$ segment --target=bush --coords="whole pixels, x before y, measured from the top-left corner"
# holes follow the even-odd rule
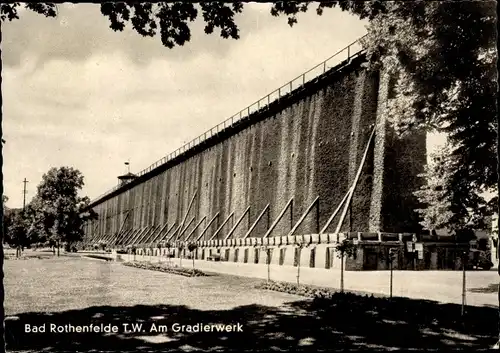
[[[277,291],[292,294],[298,295],[311,298],[330,298],[334,295],[339,293],[336,290],[329,288],[314,287],[306,285],[299,285],[292,283],[285,282],[267,281],[268,282],[263,282],[257,285],[256,288]]]
[[[125,262],[124,265],[132,267],[144,269],[157,271],[169,273],[189,277],[193,277],[208,276],[208,274],[196,269],[183,268],[177,267],[167,266],[163,266],[160,264],[153,264],[145,262]]]

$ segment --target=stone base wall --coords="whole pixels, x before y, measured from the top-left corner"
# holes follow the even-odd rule
[[[416,252],[408,252],[406,243],[415,237],[411,234],[402,234],[340,233],[338,234],[312,234],[266,238],[268,239],[256,238],[204,241],[198,243],[198,247],[192,254],[186,247],[179,251],[178,244],[174,244],[171,249],[146,247],[136,248],[136,254],[140,256],[147,256],[164,259],[171,257],[188,259],[207,260],[209,256],[218,255],[221,261],[228,262],[267,265],[268,261],[267,251],[270,252],[270,266],[297,266],[322,269],[341,269],[341,260],[339,254],[335,249],[338,243],[347,238],[357,237],[357,247],[355,253],[352,257],[344,257],[344,270],[351,271],[390,270],[389,249],[395,249],[398,253],[392,264],[393,270],[456,270],[461,268],[461,260],[457,258],[464,250],[468,249],[468,244],[429,242],[423,242],[423,255]],[[362,239],[372,236],[383,239],[368,241]],[[384,237],[391,237],[401,240],[383,241]]]
[[[196,260],[205,260],[212,255],[219,255],[221,261],[243,263],[267,265],[267,248],[270,252],[270,265],[275,266],[296,266],[300,263],[301,267],[341,269],[340,260],[335,249],[338,242],[347,237],[343,234],[324,234],[320,236],[316,234],[285,237],[277,237],[265,239],[259,238],[236,239],[224,241],[220,240],[200,242],[199,246],[192,254],[186,249],[182,249],[182,256],[187,259],[194,255]],[[179,249],[174,247],[169,249],[149,248],[136,248],[136,254],[140,256],[165,257],[170,253],[171,257],[179,258]],[[303,248],[296,247],[299,243],[303,244]]]

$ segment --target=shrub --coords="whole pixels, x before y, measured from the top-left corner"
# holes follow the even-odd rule
[[[331,298],[334,294],[339,293],[330,288],[314,287],[301,284],[299,285],[292,283],[285,282],[267,281],[269,282],[264,282],[257,285],[256,288],[277,291],[312,298]]]
[[[170,266],[166,267],[159,264],[153,264],[145,262],[125,262],[124,265],[132,267],[150,270],[158,271],[163,272],[180,275],[188,277],[193,277],[208,276],[207,274],[199,270],[195,269],[190,269],[178,267],[174,267]]]

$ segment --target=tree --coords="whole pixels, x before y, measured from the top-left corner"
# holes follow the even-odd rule
[[[302,249],[304,246],[305,245],[301,242],[298,242],[296,245],[297,262],[297,286],[301,285],[300,284],[300,277],[301,253]]]
[[[398,259],[399,255],[402,253],[401,248],[391,248],[389,249],[388,260],[387,258],[390,268],[390,298],[392,298],[393,294],[393,270],[394,262],[399,260]]]
[[[28,230],[29,224],[27,220],[26,213],[21,209],[14,209],[7,207],[8,197],[2,194],[2,205],[3,209],[2,226],[2,242],[16,248],[16,257],[19,257],[24,247],[30,245],[30,238],[28,234]]]
[[[267,245],[265,245],[261,247],[261,250],[265,251],[266,253],[267,274],[267,280],[269,283],[270,279],[270,272],[271,254],[272,248]],[[299,261],[300,263],[300,260]],[[299,265],[300,267],[300,264]]]
[[[185,247],[185,244],[182,242],[180,242],[177,247],[179,252],[180,266],[181,267],[182,267],[182,263],[183,251]]]
[[[129,23],[136,32],[143,36],[152,37],[158,34],[164,46],[171,48],[183,45],[191,39],[191,33],[188,23],[193,21],[197,18],[200,11],[206,24],[204,33],[211,34],[218,27],[221,37],[239,39],[239,30],[234,21],[234,16],[242,11],[243,7],[242,2],[225,3],[219,2],[202,2],[197,4],[189,2],[176,1],[175,2],[141,3],[106,2],[101,4],[101,13],[110,20],[110,28],[116,31],[122,31]],[[27,9],[49,17],[57,17],[57,6],[53,3],[30,3],[22,5]],[[21,3],[1,4],[0,13],[2,21],[18,19],[18,9]]]
[[[171,265],[171,252],[172,244],[169,242],[163,241],[163,247],[167,249],[167,252],[168,264]]]
[[[487,203],[482,194],[486,191],[498,192],[497,151],[498,125],[496,114],[497,79],[496,74],[496,26],[495,1],[443,2],[429,2],[418,1],[409,3],[388,1],[385,12],[375,17],[370,24],[368,35],[368,55],[371,61],[394,75],[393,97],[389,101],[389,117],[393,128],[401,135],[419,129],[447,134],[448,146],[435,161],[443,179],[442,189],[437,190],[434,197],[447,201],[439,203],[449,218],[441,224],[455,230],[468,227],[477,220],[493,212],[494,206],[498,207],[498,197]],[[435,211],[435,205],[428,203],[425,197],[419,200],[427,204],[430,217]],[[426,177],[428,184],[432,184],[433,174],[427,173]],[[425,217],[425,208],[419,211]],[[429,191],[427,184],[422,189]]]
[[[28,239],[27,234],[28,226],[26,218],[21,210],[17,209],[12,211],[10,215],[10,221],[7,230],[8,237],[8,241],[9,245],[16,248],[16,257],[19,257],[23,248],[28,245]]]
[[[157,242],[158,254],[159,258],[159,262],[161,262],[161,253],[162,245],[163,245],[160,241],[158,244]]]
[[[427,183],[423,185],[421,189],[414,194],[421,200],[426,207],[416,210],[421,216],[422,221],[420,222],[423,228],[432,232],[438,229],[444,228],[454,224],[452,219],[458,216],[451,211],[452,200],[445,187],[450,181],[455,169],[450,157],[449,146],[447,145],[431,157],[431,162],[425,167],[425,173],[421,176],[427,178]],[[455,225],[461,227],[465,226],[458,220]]]
[[[368,34],[363,41],[370,70],[383,70],[390,75],[391,91],[388,115],[392,127],[400,136],[416,130],[447,133],[449,143],[448,154],[438,163],[455,167],[435,197],[447,199],[448,203],[439,205],[454,215],[442,224],[455,229],[467,223],[470,218],[479,219],[499,208],[498,196],[487,203],[483,195],[486,190],[498,194],[500,173],[497,157],[499,153],[496,96],[497,92],[496,9],[496,1],[369,1],[365,2],[349,1],[321,2],[317,9],[318,14],[322,14],[324,8],[337,6],[360,17],[369,19]],[[282,1],[275,3],[271,11],[273,15],[287,14],[289,25],[296,23],[298,13],[307,11],[310,2],[303,3]],[[428,204],[430,218],[435,211],[435,205]],[[421,201],[427,201],[425,196]]]
[[[136,250],[137,250],[135,245],[129,245],[131,244],[127,245],[128,252],[132,254],[133,254],[133,260],[135,263],[136,259]]]
[[[195,251],[198,247],[197,243],[193,242],[190,242],[187,247],[188,249],[191,253],[192,258],[193,262],[193,271],[195,268]]]
[[[344,258],[346,257],[350,257],[354,256],[355,252],[356,252],[357,248],[355,244],[349,239],[347,238],[337,243],[335,247],[336,252],[338,257],[341,261],[341,276],[340,287],[342,294],[344,291]]]
[[[69,244],[79,241],[83,238],[83,224],[88,220],[96,217],[95,213],[87,208],[90,202],[89,197],[82,197],[78,196],[78,191],[84,186],[84,178],[80,171],[69,167],[51,168],[42,178],[42,182],[37,186],[37,193],[30,204],[31,212],[31,231],[38,234],[40,238],[44,238],[52,242],[56,246],[59,256],[59,247],[63,241]]]
[[[7,243],[9,242],[8,233],[8,228],[11,222],[11,216],[12,212],[11,209],[6,206],[7,200],[8,202],[8,197],[4,195],[2,195],[2,245],[3,243]]]
[[[97,245],[100,250],[105,251],[108,245],[108,243],[106,241],[102,240],[100,240]]]
[[[484,216],[492,211],[491,206],[482,200],[481,196],[474,193],[469,193],[469,199],[474,197],[475,208],[469,207],[465,204],[460,202],[454,202],[454,196],[456,197],[459,191],[469,188],[467,180],[454,180],[456,171],[461,169],[457,161],[450,152],[451,146],[447,144],[431,157],[431,161],[426,167],[425,173],[422,176],[428,181],[415,194],[420,200],[425,207],[415,210],[420,214],[422,219],[421,224],[424,228],[432,232],[441,228],[445,228],[454,233],[456,240],[460,242],[467,242],[475,238],[474,229],[483,228],[488,226],[484,223],[489,217]],[[449,192],[446,187],[450,185],[455,185],[455,189],[454,195]]]

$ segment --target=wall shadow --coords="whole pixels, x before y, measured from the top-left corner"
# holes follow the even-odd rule
[[[27,312],[19,314],[6,320],[7,351],[27,350],[42,351],[138,351],[221,350],[225,351],[240,350],[313,350],[376,349],[407,348],[454,349],[470,348],[475,349],[486,349],[495,343],[498,332],[498,312],[496,308],[480,307],[467,307],[466,317],[462,319],[459,304],[440,304],[430,301],[393,298],[362,297],[349,294],[336,294],[331,298],[324,298],[291,302],[280,308],[255,305],[242,306],[229,310],[202,311],[183,306],[162,305],[146,306],[140,305],[128,307],[96,306],[83,309],[48,313]],[[119,332],[110,334],[92,333],[48,333],[50,323],[61,325],[115,324],[119,326]],[[172,332],[171,327],[174,323],[185,325],[220,323],[226,324],[241,323],[243,332]],[[122,323],[142,323],[145,332],[123,333]],[[25,324],[38,326],[46,325],[47,333],[25,333]],[[169,331],[164,333],[150,332],[152,322],[157,325],[167,325]]]

